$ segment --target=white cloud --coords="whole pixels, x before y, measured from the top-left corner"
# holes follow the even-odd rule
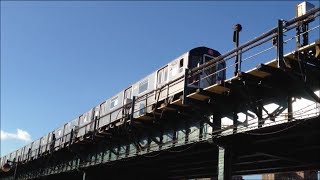
[[[0,136],[1,140],[10,139],[15,139],[24,141],[28,142],[31,141],[31,135],[26,131],[19,129],[18,128],[16,133],[9,133],[2,130],[1,129],[1,134]]]

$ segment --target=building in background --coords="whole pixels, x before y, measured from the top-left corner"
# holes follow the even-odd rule
[[[262,176],[262,180],[318,180],[318,171],[310,171],[306,170],[308,171],[291,172],[285,173],[277,173],[263,174]]]

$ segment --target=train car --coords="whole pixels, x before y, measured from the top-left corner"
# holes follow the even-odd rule
[[[78,130],[79,122],[79,117],[78,117],[73,120],[65,124],[64,129],[64,134],[62,142],[64,143],[64,147],[65,146],[71,145],[69,144],[72,143],[74,136],[75,138],[74,133],[77,128]]]
[[[82,137],[87,134],[88,134],[94,130],[93,123],[94,125],[93,120],[93,109],[90,109],[90,110],[83,114],[79,117],[79,127],[77,131],[76,136],[78,138]]]
[[[102,128],[119,119],[123,118],[124,114],[125,114],[122,109],[124,96],[123,92],[120,92],[104,102],[95,108],[97,110],[95,114],[95,120],[97,121],[96,126],[97,129]]]
[[[16,151],[12,152],[11,152],[9,156],[8,160],[12,162],[16,161]]]
[[[201,65],[221,55],[220,53],[212,49],[204,47],[198,47],[180,56],[161,68],[151,74],[142,80],[133,85],[132,96],[141,97],[136,100],[135,106],[134,117],[138,118],[144,115],[144,114],[153,112],[154,106],[156,104],[160,101],[171,98],[173,100],[180,96],[186,88],[204,88],[216,83],[217,80],[221,80],[225,79],[225,71],[222,71],[216,74],[213,74],[218,70],[225,68],[225,63],[223,62],[205,70],[198,74],[190,78],[195,82],[190,84],[185,82],[185,78],[180,78],[185,75],[186,69],[192,69]]]
[[[133,117],[138,118],[142,117],[147,113],[153,112],[154,108],[157,103],[166,99],[177,97],[181,95],[185,88],[204,88],[216,83],[216,81],[225,79],[225,62],[218,63],[210,68],[202,70],[202,72],[191,78],[192,84],[185,83],[184,78],[182,78],[185,74],[185,69],[192,69],[201,65],[221,55],[218,51],[205,47],[199,47],[193,49],[186,53],[180,56],[151,74],[112,97],[99,105],[100,112],[99,110],[98,126],[96,126],[99,131],[107,127],[112,125],[112,123],[127,116],[131,113],[131,103],[134,95],[137,98],[134,105],[134,112]]]
[[[159,107],[159,102],[171,102],[179,98],[187,88],[204,88],[214,84],[219,80],[225,80],[225,70],[226,65],[224,61],[218,62],[210,67],[204,69],[200,69],[198,73],[184,78],[187,69],[192,69],[197,67],[220,56],[219,51],[205,47],[197,47],[183,54],[139,81],[133,84],[124,90],[120,92],[83,114],[59,128],[37,140],[32,143],[27,145],[21,149],[21,161],[27,161],[31,158],[37,158],[38,155],[50,151],[57,150],[73,143],[73,138],[80,139],[85,136],[94,132],[94,131],[101,132],[111,127],[114,123],[129,117],[140,118],[147,114],[152,112]],[[8,155],[1,158],[1,163],[8,159]],[[135,96],[136,98],[133,105],[131,105]]]
[[[31,144],[27,144],[23,149],[23,152],[22,161],[28,161],[30,157],[31,153],[31,145],[33,144],[29,143]]]
[[[31,158],[32,160],[37,158],[39,154],[40,146],[40,139],[35,140],[33,143],[32,141],[31,150]]]
[[[21,148],[17,150],[16,153],[16,162],[21,162],[21,158],[22,150]]]
[[[225,79],[225,62],[218,63],[210,68],[204,69],[199,73],[191,78],[192,84],[185,83],[185,79],[183,78],[186,69],[192,69],[201,65],[221,55],[218,51],[205,47],[197,47],[178,57],[169,63],[149,75],[108,99],[99,105],[85,113],[79,117],[79,126],[76,137],[79,138],[95,130],[101,132],[113,126],[113,123],[123,119],[123,118],[128,117],[132,109],[131,103],[134,95],[137,98],[133,107],[133,117],[138,118],[142,117],[147,113],[151,113],[158,102],[171,98],[171,100],[181,95],[185,88],[204,88],[216,83],[216,81]]]
[[[63,136],[64,126],[61,126],[61,127],[55,130],[52,134],[52,140],[54,143],[54,147],[49,147],[52,148],[54,149],[52,150],[58,150],[62,147],[63,141]]]
[[[49,151],[48,147],[48,143],[49,144],[51,139],[48,138],[51,137],[51,133],[48,133],[48,134],[42,137],[41,136],[40,143],[40,152],[38,152],[42,155]]]
[[[25,154],[24,150],[25,151],[24,149],[27,147],[25,146],[21,148],[21,156],[20,160],[21,162],[25,162],[25,157],[24,152]]]
[[[5,163],[6,164],[8,159],[8,155],[4,155],[6,156],[1,157],[1,163],[0,161],[1,169]]]

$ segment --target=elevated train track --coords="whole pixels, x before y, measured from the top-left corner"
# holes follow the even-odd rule
[[[244,53],[276,38],[277,58],[268,62],[258,64],[255,68],[242,72],[238,68],[235,76],[204,88],[194,87],[185,89],[173,97],[158,101],[151,107],[153,111],[148,111],[135,117],[133,115],[140,108],[128,108],[132,112],[114,122],[85,135],[78,137],[74,137],[73,131],[61,137],[70,139],[57,148],[53,145],[48,151],[33,158],[22,161],[10,160],[12,169],[8,172],[0,172],[0,179],[100,179],[104,178],[113,179],[178,179],[202,177],[218,177],[222,179],[230,179],[232,175],[241,175],[274,172],[294,171],[308,169],[320,169],[320,140],[320,42],[318,38],[312,43],[305,43],[291,52],[283,54],[283,33],[296,28],[303,22],[308,23],[314,19],[319,20],[319,8],[315,8],[306,14],[286,22],[279,20],[278,27],[247,43],[198,67],[186,71],[184,76],[157,89],[142,97],[137,97],[124,106],[135,107],[135,102],[147,100],[149,95],[155,96],[169,90],[169,86],[175,83],[187,83],[191,85],[195,82],[189,79],[222,61],[227,61],[235,57],[239,52]],[[319,32],[319,23],[314,29]],[[298,34],[295,38],[299,38],[304,34]],[[211,76],[219,72],[212,72]]]

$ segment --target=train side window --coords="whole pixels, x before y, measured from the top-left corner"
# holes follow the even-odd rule
[[[115,97],[111,99],[110,109],[111,109],[117,106],[118,104],[118,96]]]
[[[139,94],[147,90],[148,88],[148,79],[145,80],[139,83]]]
[[[168,67],[167,65],[164,69],[164,82],[166,82],[168,77]]]
[[[204,64],[214,59],[214,57],[210,55],[204,54],[203,56],[203,60],[202,64]],[[210,74],[214,73],[215,68],[216,70],[216,64],[214,67],[204,70],[207,75]]]
[[[180,59],[179,64],[179,72],[180,74],[183,70],[183,63],[184,59]]]
[[[182,68],[183,66],[183,60],[185,59],[180,59],[179,68]]]
[[[100,109],[101,113],[100,115],[103,116],[107,114],[108,110],[107,106],[107,102],[106,101],[102,103],[101,106],[101,111]]]
[[[162,70],[159,70],[158,73],[158,79],[157,83],[160,84],[161,84],[162,80]]]
[[[59,129],[57,134],[59,134],[56,136],[60,137],[62,135],[62,131],[63,130]]]

